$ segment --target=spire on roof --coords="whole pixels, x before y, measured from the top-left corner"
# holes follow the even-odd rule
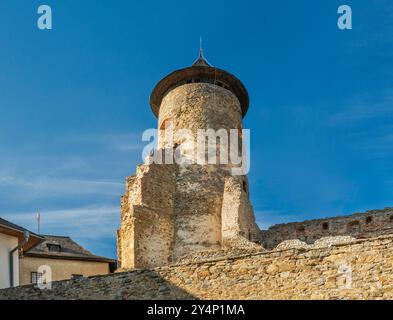
[[[211,67],[211,66],[204,57],[203,53],[202,42],[202,37],[200,37],[200,46],[198,59],[191,65],[194,66],[202,66]]]

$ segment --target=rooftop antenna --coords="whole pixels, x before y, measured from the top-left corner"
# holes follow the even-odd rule
[[[41,216],[39,212],[40,211],[37,211],[36,215],[37,229],[39,235],[40,233],[40,228]]]

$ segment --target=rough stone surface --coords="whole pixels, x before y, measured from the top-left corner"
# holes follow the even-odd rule
[[[126,192],[122,199],[121,227],[118,232],[118,259],[120,265],[144,267],[155,265],[165,265],[171,262],[171,254],[174,235],[173,216],[174,212],[175,182],[175,165],[160,165],[152,164],[148,166],[144,165],[138,166],[136,176],[127,179]]]
[[[195,253],[195,252],[181,256],[178,260],[178,263],[187,263],[204,262],[213,260],[239,256],[247,254],[253,254],[267,251],[259,245],[253,244],[246,240],[242,241],[240,240],[236,240],[236,243],[227,243],[227,245],[218,250],[213,249],[199,252]]]
[[[357,240],[353,237],[349,236],[336,236],[334,237],[326,237],[319,239],[314,242],[313,247],[324,247],[333,245],[338,244],[343,244],[351,242]]]
[[[0,299],[139,299],[393,299],[393,236],[382,236],[374,239],[358,240],[344,244],[334,244],[329,247],[300,249],[277,250],[234,257],[229,257],[206,262],[175,265],[147,270],[137,270],[105,276],[100,276],[77,280],[54,282],[52,290],[43,291],[30,286],[1,290]]]
[[[306,243],[297,239],[292,239],[294,240],[288,240],[284,241],[277,246],[276,249],[277,250],[283,250],[295,248],[307,248],[310,246]]]

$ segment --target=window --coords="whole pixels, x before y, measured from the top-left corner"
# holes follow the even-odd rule
[[[307,241],[306,230],[305,226],[300,226],[296,227],[296,236],[299,240],[303,241]]]
[[[35,272],[31,272],[31,283],[34,284],[38,284],[40,280],[41,281],[43,274],[41,273]]]
[[[83,278],[83,275],[79,274],[72,274],[71,280],[72,278],[74,280]]]
[[[328,222],[324,222],[322,225],[322,230],[327,231],[325,230],[329,230],[329,223]]]
[[[372,217],[367,217],[366,220],[366,224],[370,224],[372,221]]]
[[[299,233],[304,233],[305,231],[305,227],[303,226],[299,226],[297,230]]]
[[[47,244],[47,247],[49,251],[54,252],[60,252],[61,250],[61,246],[57,244]]]

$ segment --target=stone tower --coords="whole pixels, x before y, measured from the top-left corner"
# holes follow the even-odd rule
[[[252,247],[258,239],[259,233],[249,199],[248,181],[246,175],[233,175],[231,170],[235,165],[221,161],[221,139],[214,137],[217,144],[217,163],[201,163],[196,161],[185,163],[159,164],[146,160],[144,164],[137,167],[136,175],[127,178],[125,194],[122,198],[121,227],[118,231],[118,257],[121,269],[161,266],[176,262],[180,257],[202,251],[233,247]],[[227,133],[230,138],[230,130],[242,128],[242,120],[248,109],[248,94],[244,86],[236,77],[225,71],[210,66],[204,58],[201,50],[198,58],[191,67],[175,71],[164,78],[155,87],[150,98],[150,104],[153,112],[158,119],[159,134],[156,152],[164,154],[168,151],[178,149],[182,150],[182,154],[191,154],[178,146],[184,146],[184,135],[175,135],[186,129],[193,140],[198,141],[198,133],[202,130],[212,129],[216,132]],[[187,149],[196,157],[203,158],[208,157],[210,151],[198,152],[196,143]],[[235,137],[238,139],[238,151],[242,151],[242,133]],[[173,131],[173,136],[166,135]]]

